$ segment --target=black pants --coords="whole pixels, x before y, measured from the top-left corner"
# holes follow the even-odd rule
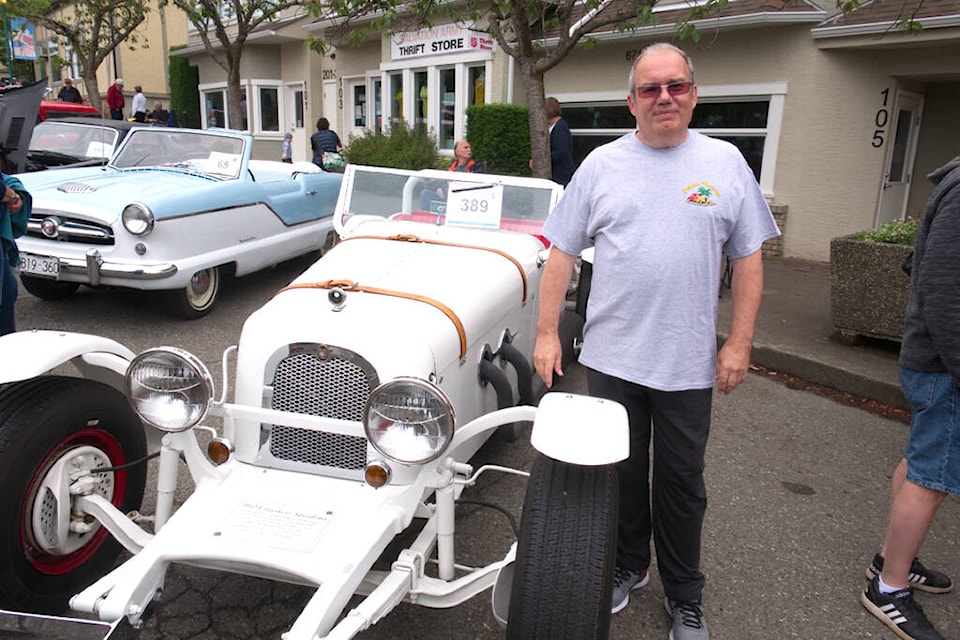
[[[666,596],[671,599],[683,601],[700,599],[705,577],[700,571],[701,535],[707,500],[703,475],[705,450],[709,432],[713,388],[671,392],[659,391],[587,369],[588,388],[591,395],[618,401],[627,408],[630,426],[630,457],[618,464],[620,498],[617,563],[634,571],[645,570],[651,562],[650,538],[652,533],[657,555],[658,568]],[[651,435],[653,443],[652,493],[650,478],[650,451]]]

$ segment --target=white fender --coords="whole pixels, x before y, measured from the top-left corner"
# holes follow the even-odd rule
[[[44,330],[32,330],[11,333],[0,338],[0,384],[25,380],[45,374],[62,365],[72,361],[84,377],[99,381],[120,389],[124,373],[135,354],[129,349],[116,341],[96,335]]]
[[[611,464],[627,458],[629,454],[629,427],[626,409],[619,403],[609,400],[567,393],[555,392],[544,395],[538,406],[531,436],[531,444],[543,454],[554,459],[575,464],[591,466]]]

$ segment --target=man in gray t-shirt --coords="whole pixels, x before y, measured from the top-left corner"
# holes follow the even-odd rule
[[[594,246],[593,274],[580,361],[586,367],[590,394],[619,401],[629,410],[631,456],[617,466],[620,483],[620,513],[613,607],[614,613],[628,605],[630,591],[647,584],[653,535],[674,640],[704,640],[709,638],[701,600],[704,578],[699,566],[702,526],[706,503],[703,470],[714,384],[721,393],[730,393],[746,376],[762,289],[761,243],[780,234],[756,181],[739,151],[731,145],[687,130],[698,98],[690,58],[680,49],[663,43],[649,46],[638,57],[631,72],[628,105],[637,122],[637,130],[595,150],[582,163],[543,229],[553,248],[542,279],[535,367],[548,386],[562,373],[558,320],[573,266],[580,251]],[[729,340],[716,353],[716,313],[722,254],[729,256],[733,269],[733,317]],[[649,453],[653,438],[653,492],[651,497]]]

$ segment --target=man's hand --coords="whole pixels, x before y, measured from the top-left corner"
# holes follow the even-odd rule
[[[534,352],[534,365],[537,372],[544,381],[548,388],[552,388],[554,372],[558,377],[564,375],[561,368],[562,358],[562,349],[557,331],[549,332],[544,332],[538,332]]]
[[[554,246],[551,250],[544,271],[540,286],[540,301],[536,340],[534,352],[534,367],[549,389],[552,385],[554,373],[562,377],[562,350],[558,332],[559,319],[576,260],[576,256],[564,253]]]
[[[718,354],[716,370],[717,390],[724,394],[730,393],[745,379],[749,365],[756,318],[760,305],[763,287],[763,268],[761,250],[739,259],[731,259],[732,271],[732,316],[729,337]]]
[[[734,344],[732,340],[727,340],[719,351],[717,360],[716,375],[717,388],[720,393],[728,394],[741,384],[745,378],[748,370],[750,359],[751,345]]]

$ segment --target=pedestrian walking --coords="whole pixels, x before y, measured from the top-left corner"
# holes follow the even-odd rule
[[[281,149],[281,161],[287,163],[292,163],[292,133],[289,132],[285,133]]]
[[[118,120],[123,120],[123,109],[125,106],[125,98],[123,94],[123,90],[124,82],[122,78],[117,78],[113,84],[107,89],[107,101],[110,112],[111,119]]]

